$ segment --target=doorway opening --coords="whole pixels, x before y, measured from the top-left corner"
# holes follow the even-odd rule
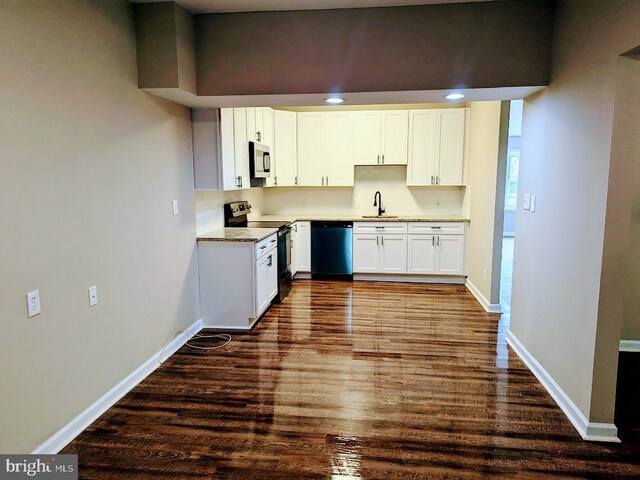
[[[503,314],[509,315],[511,311],[511,300],[513,267],[514,249],[516,230],[516,213],[518,198],[518,181],[523,110],[523,100],[512,100],[510,104],[508,139],[505,182],[504,211],[504,219],[502,237],[502,255],[500,275],[500,303]]]

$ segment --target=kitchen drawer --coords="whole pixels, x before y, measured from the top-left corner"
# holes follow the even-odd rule
[[[275,233],[270,236],[262,240],[255,245],[255,254],[256,260],[261,258],[273,248],[277,246],[277,233]]]
[[[354,234],[407,234],[407,222],[384,222],[354,222],[353,226],[354,230]]]
[[[413,223],[409,223],[408,230],[409,234],[457,234],[461,235],[464,234],[464,222],[419,222]]]

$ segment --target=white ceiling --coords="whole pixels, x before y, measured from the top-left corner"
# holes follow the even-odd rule
[[[177,0],[175,1],[193,13],[253,12],[258,11],[305,10],[352,8],[401,6],[454,3],[468,3],[494,0]],[[158,2],[167,0],[130,0],[135,3],[145,3]]]

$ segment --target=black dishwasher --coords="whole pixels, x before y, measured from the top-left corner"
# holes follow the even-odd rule
[[[353,226],[352,222],[330,221],[313,221],[311,224],[311,272],[313,278],[332,277],[341,278],[352,277],[352,234]]]

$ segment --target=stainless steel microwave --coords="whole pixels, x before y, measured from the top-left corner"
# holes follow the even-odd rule
[[[251,178],[265,178],[270,177],[271,166],[270,157],[270,150],[269,146],[259,143],[249,141],[249,148],[250,170]]]

